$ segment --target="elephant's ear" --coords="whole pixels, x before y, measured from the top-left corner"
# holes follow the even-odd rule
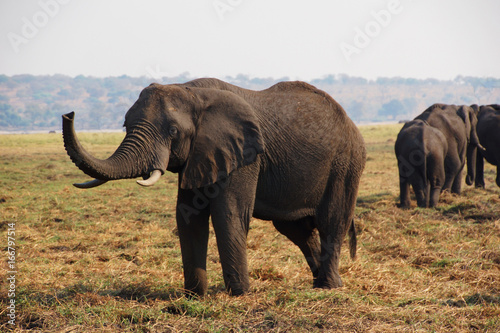
[[[471,132],[471,122],[470,118],[473,112],[473,110],[468,106],[460,106],[458,110],[457,109],[457,114],[461,117],[465,124],[467,140],[467,142],[470,142]]]
[[[231,92],[205,88],[203,89],[196,89],[202,104],[198,117],[195,136],[192,143],[189,157],[180,175],[180,187],[184,189],[190,189],[203,187],[225,179],[232,171],[255,162],[258,155],[264,152],[264,144],[255,110],[243,99]]]

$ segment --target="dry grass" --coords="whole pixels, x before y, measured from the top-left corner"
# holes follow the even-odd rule
[[[73,188],[70,183],[86,179],[65,155],[60,135],[0,136],[0,215],[3,249],[7,242],[7,223],[16,222],[17,275],[15,331],[72,332],[177,332],[185,331],[224,332],[340,331],[359,332],[499,332],[500,326],[500,191],[494,183],[494,171],[490,166],[486,173],[486,190],[466,189],[461,197],[445,193],[436,209],[412,208],[408,210],[397,209],[399,192],[397,167],[393,151],[394,140],[401,125],[365,126],[361,128],[368,147],[368,160],[360,190],[357,209],[358,257],[352,262],[344,245],[340,268],[345,287],[330,291],[313,290],[311,277],[300,251],[274,230],[271,223],[258,220],[252,222],[248,240],[251,292],[243,297],[230,297],[225,293],[214,236],[211,232],[208,257],[209,295],[201,299],[187,299],[183,296],[181,255],[175,230],[176,177],[168,174],[156,187],[141,189],[130,180],[111,183],[95,189],[84,191]],[[86,134],[81,137],[92,152],[104,157],[115,149],[123,134]],[[6,316],[8,297],[5,283],[1,285],[0,331],[12,329]]]

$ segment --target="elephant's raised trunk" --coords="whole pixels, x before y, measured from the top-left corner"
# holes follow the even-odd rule
[[[77,138],[74,128],[74,117],[75,113],[71,112],[62,116],[63,120],[63,135],[65,148],[71,159],[79,169],[97,180],[83,184],[77,184],[74,186],[86,188],[100,185],[106,181],[111,180],[141,177],[139,176],[148,177],[149,173],[155,170],[159,170],[163,174],[168,163],[168,156],[161,161],[155,153],[151,146],[153,140],[148,140],[142,132],[138,131],[128,134],[114,153],[108,158],[104,160],[95,158],[84,149]]]

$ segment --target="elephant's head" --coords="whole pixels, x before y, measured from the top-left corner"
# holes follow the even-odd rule
[[[478,147],[482,148],[479,142],[476,129],[477,125],[477,116],[478,106],[476,105],[469,106],[460,106],[457,112],[457,114],[461,117],[465,124],[467,139],[467,151],[466,155],[467,161],[467,172],[466,181],[467,185],[473,185],[476,173],[476,161],[477,151]]]
[[[85,188],[97,186],[110,180],[143,177],[138,183],[145,186],[153,185],[166,170],[173,172],[180,173],[179,186],[187,189],[200,187],[214,183],[234,170],[254,162],[258,154],[263,152],[264,146],[257,118],[252,107],[236,94],[216,89],[189,87],[181,85],[166,85],[152,84],[142,91],[138,99],[125,116],[126,135],[119,147],[110,157],[104,160],[95,158],[83,148],[76,137],[73,124],[74,112],[63,115],[63,134],[66,151],[74,163],[85,173],[96,180],[74,186]]]

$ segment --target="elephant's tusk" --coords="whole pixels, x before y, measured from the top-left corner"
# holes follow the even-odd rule
[[[93,180],[88,182],[82,183],[77,183],[73,184],[74,186],[78,188],[85,189],[96,187],[101,185],[107,182],[108,181],[104,180],[95,179]]]
[[[149,178],[144,180],[137,180],[137,183],[142,186],[151,186],[155,184],[160,178],[162,176],[162,172],[159,170],[154,170]]]

